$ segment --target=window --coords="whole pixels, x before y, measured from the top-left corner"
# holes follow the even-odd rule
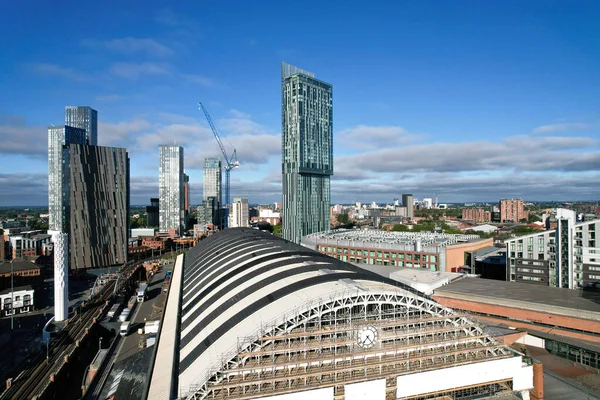
[[[406,254],[406,259],[408,260],[412,260],[412,254]]]

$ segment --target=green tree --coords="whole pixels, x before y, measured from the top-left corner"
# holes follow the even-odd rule
[[[282,226],[281,221],[280,223],[276,225],[273,227],[273,231],[272,233],[276,235],[280,235],[282,232]]]
[[[404,232],[409,231],[409,229],[407,225],[401,224],[396,224],[398,225],[394,225],[391,230],[393,231],[400,232]]]
[[[342,214],[338,214],[336,218],[339,223],[345,225],[347,225],[349,222],[349,218],[348,214],[344,214],[346,213]]]

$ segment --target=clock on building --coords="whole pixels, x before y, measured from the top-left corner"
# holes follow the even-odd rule
[[[364,348],[369,348],[373,346],[377,340],[378,333],[376,328],[371,325],[367,325],[359,330],[358,335],[358,345]]]

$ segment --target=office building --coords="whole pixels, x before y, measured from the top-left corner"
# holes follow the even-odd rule
[[[465,220],[472,221],[476,223],[480,223],[489,222],[491,219],[491,215],[490,211],[485,210],[481,208],[463,208],[462,211],[462,219]]]
[[[172,145],[159,145],[159,228],[160,232],[167,232],[173,229],[180,235],[184,232],[184,194],[183,190],[184,184],[184,151],[183,147]]]
[[[323,255],[259,230],[235,228],[216,233],[199,243],[192,251],[178,257],[171,280],[162,326],[148,391],[148,399],[214,399],[219,398],[272,399],[358,399],[381,400],[393,398],[425,399],[494,398],[528,398],[530,389],[534,388],[533,367],[530,359],[491,337],[492,333],[462,314],[442,306],[408,285]]]
[[[100,146],[69,145],[70,183],[70,220],[69,239],[70,269],[94,268],[117,265],[121,265],[127,262],[127,242],[129,234],[129,159],[126,149]]]
[[[402,204],[406,209],[406,217],[410,218],[414,218],[414,202],[413,195],[411,194],[403,194],[402,197]]]
[[[333,123],[332,86],[315,78],[314,74],[304,71],[286,63],[282,63],[282,180],[283,196],[282,235],[286,239],[300,244],[302,236],[312,233],[330,230],[329,212],[330,202],[330,177],[333,173],[333,136],[332,131]]]
[[[482,239],[476,235],[448,234],[425,232],[401,232],[370,230],[350,230],[342,229],[333,231],[308,235],[302,238],[302,245],[345,262],[359,264],[424,269],[436,272],[460,272],[466,261],[467,252],[472,251],[493,245],[493,239]]]
[[[228,228],[243,227],[249,227],[249,207],[247,198],[234,198],[231,207],[231,211],[229,214],[229,221]]]
[[[570,210],[558,209],[555,216],[557,225],[555,229],[540,232],[506,240],[507,248],[507,280],[549,286],[574,289],[588,286],[600,281],[600,219],[584,222],[576,222],[575,213]]]
[[[48,196],[49,218],[49,230],[61,232],[65,232],[68,227],[69,207],[68,203],[69,197],[69,176],[68,153],[68,145],[73,144],[86,144],[86,130],[68,126],[53,126],[48,128]]]
[[[519,222],[522,220],[528,220],[528,212],[525,211],[524,206],[524,201],[521,199],[503,199],[499,201],[500,217],[500,222]]]
[[[221,159],[214,157],[205,158],[203,173],[203,201],[206,201],[209,197],[213,197],[217,199],[219,206],[223,206],[222,200],[222,168]]]
[[[97,146],[98,118],[97,111],[88,106],[66,106],[65,111],[65,125],[85,130],[87,143],[86,144]]]
[[[159,225],[159,198],[151,198],[150,201],[150,206],[146,206],[147,222],[148,227],[158,227]]]

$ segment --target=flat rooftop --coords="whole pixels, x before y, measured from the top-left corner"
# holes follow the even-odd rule
[[[487,279],[473,278],[457,280],[435,290],[434,296],[448,297],[510,307],[578,317],[586,319],[600,320],[600,292],[591,292],[574,289],[567,289],[523,283],[507,282]]]
[[[423,246],[447,246],[480,241],[485,240],[476,235],[454,234],[448,234],[429,232],[399,232],[376,230],[342,229],[316,233],[308,235],[302,238],[302,244],[314,245],[326,243],[337,244],[347,244],[357,246],[366,246],[379,247],[383,248],[387,246],[401,245],[409,245],[413,246],[418,243]]]

